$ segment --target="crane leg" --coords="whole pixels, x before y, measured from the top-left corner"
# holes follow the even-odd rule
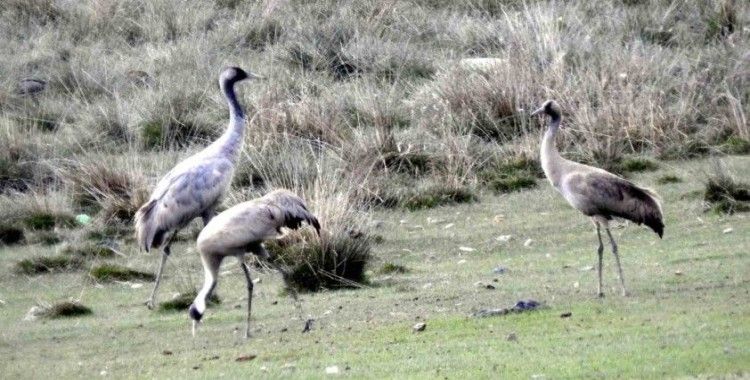
[[[604,247],[600,231],[600,224],[597,222],[595,222],[597,235],[598,236],[599,244],[597,251],[598,257],[598,282],[597,293],[598,297],[605,297],[602,289],[602,277],[603,255]]]
[[[617,266],[618,274],[621,286],[622,296],[627,296],[627,291],[625,285],[624,279],[618,252],[618,248],[616,243],[608,227],[606,230],[612,245],[612,251],[615,258],[616,266]]]
[[[248,297],[247,320],[246,328],[245,333],[245,337],[246,339],[250,338],[250,329],[251,307],[252,303],[253,283],[250,274],[250,270],[244,260],[240,260],[240,265],[245,275],[247,283]]]
[[[155,300],[157,291],[160,284],[161,279],[166,262],[171,252],[170,244],[166,244],[164,248],[162,254],[161,261],[159,265],[157,270],[155,282],[154,287],[150,296],[146,303],[147,308],[152,310],[155,306]]]

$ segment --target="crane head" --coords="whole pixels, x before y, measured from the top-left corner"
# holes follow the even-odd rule
[[[220,78],[220,82],[225,83],[235,83],[247,79],[262,79],[262,77],[258,75],[251,72],[247,72],[241,68],[235,66],[231,66],[223,69]]]
[[[551,117],[553,121],[560,120],[561,114],[561,109],[557,102],[553,100],[547,100],[540,108],[532,112],[530,116],[534,116],[543,113]]]

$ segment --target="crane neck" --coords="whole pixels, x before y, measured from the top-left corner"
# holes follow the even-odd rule
[[[558,186],[562,172],[563,159],[560,154],[556,146],[556,137],[560,126],[561,118],[558,116],[551,119],[547,130],[542,140],[540,152],[540,155],[542,167],[545,174],[552,184],[556,187]]]
[[[199,292],[193,302],[193,304],[200,315],[203,315],[207,307],[207,299],[214,289],[216,285],[216,274],[212,270],[212,268],[204,268],[204,282],[203,286]]]
[[[233,156],[240,150],[244,139],[245,124],[246,124],[244,112],[237,98],[234,86],[236,82],[230,81],[221,81],[220,86],[223,94],[227,102],[230,113],[230,120],[227,129],[220,139],[222,153]]]

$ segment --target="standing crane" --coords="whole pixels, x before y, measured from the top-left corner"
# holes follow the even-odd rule
[[[561,111],[559,106],[554,100],[548,100],[538,109],[531,114],[532,116],[542,113],[550,117],[548,128],[541,143],[541,162],[544,173],[550,182],[574,208],[591,218],[596,228],[599,244],[597,251],[598,257],[598,296],[603,298],[602,283],[602,264],[604,247],[600,230],[603,226],[609,238],[617,267],[623,297],[627,295],[617,245],[609,229],[609,221],[616,217],[623,218],[639,224],[645,224],[662,238],[664,229],[662,208],[657,195],[652,191],[599,168],[577,163],[563,158],[558,151],[555,142],[558,131],[561,127]]]
[[[316,217],[308,211],[304,201],[290,190],[277,189],[262,197],[235,205],[216,216],[207,224],[198,236],[197,243],[204,269],[204,284],[189,309],[189,315],[193,322],[193,337],[206,309],[206,301],[216,287],[219,267],[226,256],[233,256],[237,258],[246,278],[248,295],[247,320],[245,337],[250,338],[250,321],[252,302],[253,284],[248,266],[244,260],[244,256],[248,251],[267,261],[271,257],[262,244],[264,240],[274,239],[280,236],[282,227],[297,229],[305,222],[314,227],[319,235],[320,225]],[[289,276],[273,261],[269,262],[286,277]]]
[[[196,217],[201,217],[205,226],[212,218],[219,203],[230,186],[238,154],[243,146],[245,123],[243,110],[235,94],[235,84],[245,79],[260,78],[255,74],[246,72],[238,67],[228,67],[223,70],[219,79],[220,88],[229,106],[230,114],[229,124],[223,135],[204,149],[179,163],[159,181],[150,198],[135,214],[135,228],[139,248],[149,252],[151,248],[157,249],[161,248],[163,253],[158,267],[154,288],[146,304],[149,309],[153,309],[157,292],[166,262],[170,254],[171,238]]]

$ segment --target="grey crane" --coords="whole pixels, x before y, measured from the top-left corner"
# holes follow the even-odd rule
[[[297,229],[305,222],[315,228],[320,235],[320,225],[318,219],[310,212],[301,198],[289,190],[277,189],[259,198],[238,204],[224,211],[211,220],[199,234],[197,244],[204,269],[204,284],[189,309],[189,315],[193,322],[193,335],[206,310],[206,300],[216,287],[218,270],[224,258],[231,255],[237,258],[246,278],[248,295],[247,320],[245,337],[250,338],[250,321],[252,302],[253,284],[248,266],[243,259],[247,251],[267,260],[271,257],[263,245],[263,241],[280,237],[282,227]],[[269,263],[282,273],[286,279],[289,274],[272,261]]]
[[[237,99],[234,88],[236,83],[245,79],[260,77],[254,74],[246,72],[238,67],[228,67],[223,70],[219,79],[220,88],[229,106],[230,114],[229,124],[226,130],[218,139],[201,151],[180,162],[159,181],[149,199],[135,214],[135,229],[139,247],[148,252],[151,248],[162,249],[163,254],[157,272],[154,288],[146,304],[149,309],[153,309],[157,292],[166,262],[170,254],[171,238],[196,217],[201,217],[205,226],[215,214],[215,209],[220,202],[231,183],[238,154],[242,147],[245,125],[243,110]]]
[[[664,229],[662,208],[657,195],[651,190],[638,186],[627,180],[601,169],[567,160],[561,156],[555,144],[556,135],[561,127],[561,111],[559,106],[554,100],[549,100],[530,115],[543,113],[551,118],[541,144],[541,162],[544,173],[550,182],[572,206],[591,218],[596,228],[599,244],[597,251],[598,257],[598,296],[603,298],[602,283],[602,263],[604,247],[600,230],[603,226],[609,238],[617,267],[623,296],[627,295],[617,245],[609,229],[609,221],[616,217],[627,219],[638,224],[645,224],[662,238]]]

